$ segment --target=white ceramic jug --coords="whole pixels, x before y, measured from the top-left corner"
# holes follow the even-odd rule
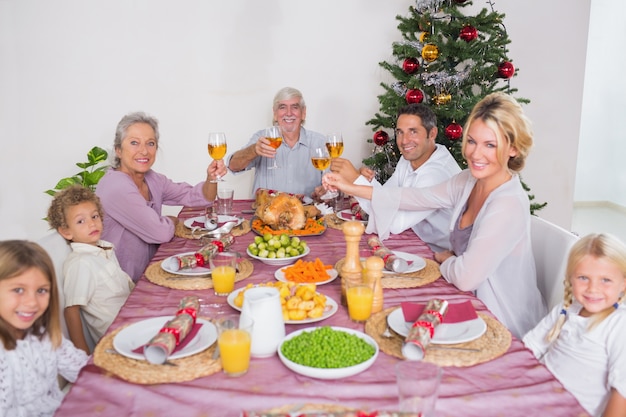
[[[276,352],[278,346],[285,337],[285,328],[281,305],[279,292],[277,288],[260,286],[248,289],[245,291],[243,304],[241,314],[242,319],[249,317],[254,321],[251,344],[251,356],[260,358],[273,356]]]

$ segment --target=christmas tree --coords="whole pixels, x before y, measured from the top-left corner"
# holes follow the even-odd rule
[[[381,66],[397,80],[391,84],[380,83],[386,92],[379,96],[380,110],[367,124],[373,126],[374,136],[367,141],[375,145],[372,155],[362,161],[374,170],[379,182],[384,183],[393,173],[398,160],[401,156],[395,140],[395,121],[398,109],[408,103],[430,103],[438,119],[438,134],[436,142],[447,147],[462,169],[467,165],[461,152],[461,142],[463,126],[474,105],[489,93],[501,91],[511,95],[518,91],[511,86],[511,80],[518,72],[509,58],[507,46],[510,42],[503,22],[505,15],[494,11],[494,2],[487,0],[489,10],[484,8],[476,15],[463,14],[462,10],[473,3],[467,0],[416,0],[406,16],[396,16],[403,40],[393,44],[394,62],[380,62]],[[532,212],[543,208],[546,204],[533,203],[534,195],[529,195]],[[527,99],[515,97],[520,103],[529,103]]]

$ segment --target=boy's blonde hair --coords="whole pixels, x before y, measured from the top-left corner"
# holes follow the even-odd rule
[[[54,267],[51,259],[46,251],[38,243],[22,240],[0,241],[0,281],[16,277],[33,268],[40,270],[48,279],[50,285],[49,304],[46,310],[33,324],[31,328],[26,331],[27,335],[32,334],[42,339],[44,335],[48,335],[52,344],[55,349],[61,345],[62,337],[59,308],[59,296]],[[6,350],[14,350],[17,344],[11,325],[0,317],[0,338]]]
[[[609,234],[589,234],[576,242],[571,249],[569,255],[564,280],[564,301],[563,308],[556,323],[547,336],[547,341],[551,342],[557,338],[565,321],[567,313],[567,308],[573,303],[573,295],[571,279],[577,266],[585,256],[589,255],[598,258],[604,258],[614,264],[621,272],[624,279],[626,279],[626,245],[617,238]],[[615,308],[609,308],[593,315],[588,330],[590,330],[596,326],[613,312]],[[617,304],[621,304],[624,300],[624,294],[621,294]]]
[[[60,228],[67,228],[68,226],[66,215],[69,208],[85,202],[92,202],[96,207],[101,218],[103,217],[103,209],[99,197],[89,188],[79,185],[73,185],[62,190],[56,193],[48,210],[48,214],[47,219],[50,226],[57,231]]]

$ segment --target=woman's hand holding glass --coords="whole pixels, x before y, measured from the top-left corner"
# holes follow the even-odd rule
[[[211,157],[215,160],[222,160],[226,154],[227,150],[226,138],[224,132],[210,132],[208,140],[208,152]],[[223,181],[221,175],[217,175],[215,179],[210,182],[216,182]]]
[[[331,159],[330,155],[326,147],[312,147],[310,153],[311,161],[314,167],[319,170],[323,171],[329,168]],[[323,200],[328,200],[334,198],[338,196],[338,192],[334,190],[330,190],[326,189],[329,190],[323,195],[319,197]]]

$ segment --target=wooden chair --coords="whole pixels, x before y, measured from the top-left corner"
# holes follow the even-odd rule
[[[564,288],[563,283],[565,276],[565,269],[569,252],[574,243],[579,239],[576,235],[550,222],[533,215],[531,218],[531,235],[532,247],[537,273],[537,284],[549,310],[563,300]]]

